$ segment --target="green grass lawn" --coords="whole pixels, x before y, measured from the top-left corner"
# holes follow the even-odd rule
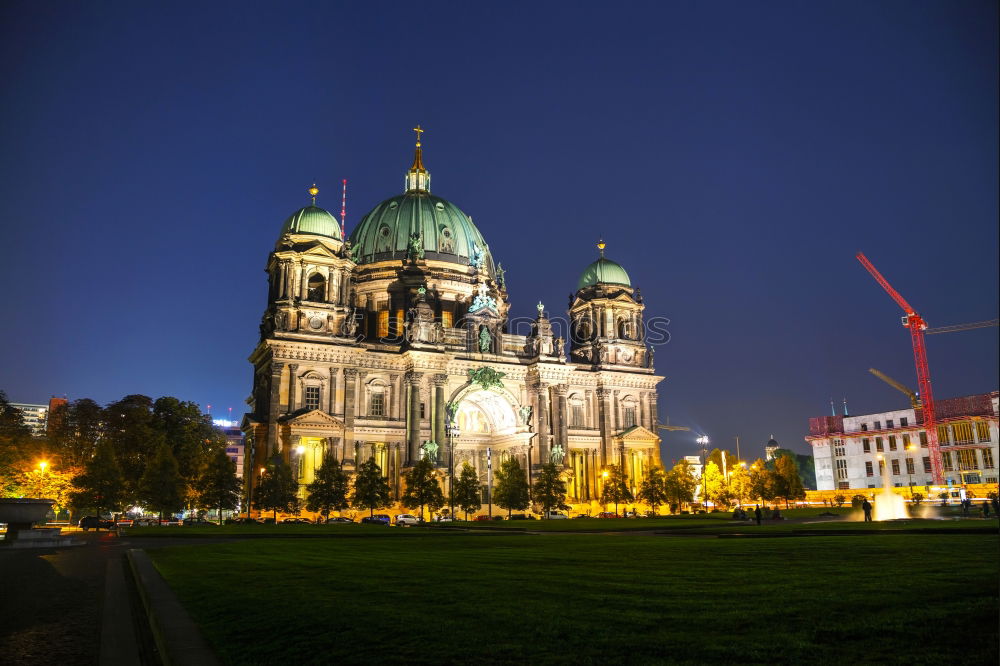
[[[951,662],[995,664],[997,660],[999,539],[996,535],[897,535],[779,539],[707,539],[638,535],[531,535],[494,533],[489,537],[411,529],[382,531],[426,538],[380,539],[358,529],[330,539],[272,539],[151,549],[150,555],[226,663],[395,663],[510,662],[544,663],[759,662]]]

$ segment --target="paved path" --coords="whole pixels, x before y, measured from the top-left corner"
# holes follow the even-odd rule
[[[159,662],[145,625],[145,617],[139,614],[132,584],[125,574],[125,553],[128,548],[140,548],[215,543],[226,539],[122,538],[104,531],[73,534],[87,543],[82,546],[53,549],[0,550],[0,664],[22,666],[132,664],[156,666]]]

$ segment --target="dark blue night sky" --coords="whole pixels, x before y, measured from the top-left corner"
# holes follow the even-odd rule
[[[455,3],[132,3],[6,2],[0,7],[2,283],[6,299],[0,337],[0,385],[15,402],[43,402],[52,394],[109,401],[130,393],[169,394],[241,415],[252,378],[249,362],[266,296],[264,264],[287,215],[307,202],[306,188],[315,180],[322,189],[318,203],[339,213],[341,178],[349,178],[348,231],[376,202],[401,192],[417,122],[425,127],[425,162],[433,175],[433,190],[471,214],[507,273],[514,314],[529,316],[540,299],[557,316],[603,234],[609,257],[623,264],[645,297],[648,317],[669,317],[672,341],[657,349],[661,417],[692,428],[755,455],[772,432],[786,446],[804,451],[807,420],[846,395],[853,413],[907,407],[907,399],[867,374],[872,365],[914,387],[912,350],[897,307],[853,258],[862,249],[933,326],[994,318],[998,302],[998,19],[996,2],[837,2]],[[998,384],[998,333],[994,328],[928,338],[934,394],[944,397],[994,390]],[[665,435],[666,459],[693,452],[695,432]]]

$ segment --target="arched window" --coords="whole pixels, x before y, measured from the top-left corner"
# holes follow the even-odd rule
[[[374,418],[385,418],[387,415],[387,398],[388,388],[386,383],[380,378],[375,378],[368,383],[367,388],[367,416]]]
[[[308,284],[308,301],[320,302],[325,301],[325,293],[326,281],[324,277],[318,273],[315,273],[309,277]]]
[[[622,402],[622,410],[623,428],[628,428],[637,425],[637,410],[638,404],[634,397],[628,395]]]
[[[574,394],[568,399],[569,413],[569,424],[571,428],[582,428],[586,427],[585,416],[585,405],[582,397],[578,394]]]
[[[628,319],[620,318],[618,321],[618,337],[622,339],[631,339],[631,325]]]

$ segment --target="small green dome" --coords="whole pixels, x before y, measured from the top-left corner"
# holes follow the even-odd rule
[[[577,290],[600,283],[622,285],[631,287],[631,283],[627,273],[622,266],[617,263],[602,256],[596,261],[589,265],[582,274],[578,282]]]
[[[379,261],[408,258],[410,239],[415,235],[421,236],[425,259],[441,260],[466,265],[479,253],[484,256],[484,268],[491,274],[495,273],[484,238],[468,216],[455,205],[424,190],[411,190],[403,194],[387,199],[379,204],[361,220],[350,235],[351,248],[358,264],[373,263]]]
[[[284,223],[281,235],[289,233],[296,234],[312,234],[325,236],[341,240],[340,226],[338,220],[329,212],[313,204],[300,209],[291,215]]]

